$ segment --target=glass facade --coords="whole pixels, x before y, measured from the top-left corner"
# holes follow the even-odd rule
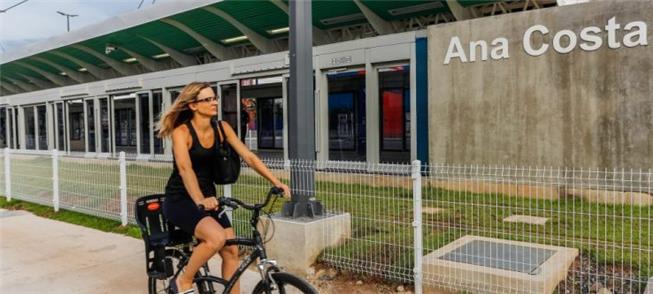
[[[238,125],[238,109],[237,84],[227,84],[220,86],[220,101],[221,105],[220,108],[222,112],[222,120],[228,122],[235,130]],[[241,138],[245,138],[242,135]]]
[[[73,152],[85,152],[85,139],[84,116],[84,106],[83,102],[80,98],[79,100],[74,100],[66,101],[66,107],[68,111],[68,122],[69,150]]]
[[[4,148],[8,146],[9,144],[7,140],[7,136],[6,135],[8,130],[7,127],[7,115],[6,108],[0,108],[0,148]]]
[[[25,131],[25,148],[32,150],[36,149],[36,140],[35,117],[34,106],[28,106],[23,108],[23,112]]]
[[[405,163],[410,162],[410,77],[409,66],[399,66],[387,67],[378,69],[379,84],[380,126],[380,162]]]
[[[47,114],[45,105],[40,105],[36,107],[38,135],[38,150],[49,150],[48,142],[47,121]]]
[[[88,130],[88,152],[96,152],[96,138],[95,123],[94,100],[90,99],[85,101],[86,107],[86,118]]]
[[[140,154],[150,154],[150,136],[152,131],[150,123],[150,116],[149,103],[150,97],[149,93],[142,93],[137,95],[139,105],[140,119],[140,124],[139,122],[140,130]]]
[[[283,103],[282,76],[250,79],[245,79],[240,81],[241,91],[241,127],[240,137],[251,150],[256,150],[260,157],[273,158],[279,158],[283,156]]]
[[[100,123],[99,127],[100,135],[100,140],[101,152],[106,153],[111,152],[111,141],[110,126],[109,111],[108,98],[101,98],[97,101],[99,102],[99,109]]]
[[[366,161],[366,134],[365,81],[366,73],[364,69],[327,74],[328,87],[329,149],[329,160]]]
[[[122,98],[118,99],[114,99],[113,103],[114,111],[114,132],[115,152],[117,153],[123,151],[127,153],[135,154],[137,150],[136,148],[137,144],[136,133],[136,102],[134,98]]]
[[[57,146],[58,150],[63,151],[67,150],[66,149],[65,123],[64,108],[64,104],[62,103],[56,103],[55,106],[56,110],[55,114],[57,118],[56,130],[57,134]]]
[[[162,104],[163,100],[161,91],[154,91],[152,94],[153,129],[155,129],[158,124],[161,114],[163,105]],[[163,154],[164,152],[163,144],[162,139],[157,136],[156,130],[154,130],[153,141],[154,154]]]

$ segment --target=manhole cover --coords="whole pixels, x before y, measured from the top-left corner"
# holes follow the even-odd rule
[[[478,240],[474,240],[440,257],[440,259],[499,269],[507,270],[531,274],[537,274],[539,266],[553,255],[556,251],[545,249],[500,243]]]

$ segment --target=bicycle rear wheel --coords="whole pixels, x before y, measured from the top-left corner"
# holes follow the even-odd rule
[[[263,282],[265,281],[260,281],[255,288],[252,293],[255,294],[268,294],[272,293],[277,294],[318,294],[318,291],[310,284],[306,281],[298,277],[288,273],[280,272],[275,273],[271,273],[272,277],[276,283],[272,289]]]
[[[225,287],[217,279],[216,282],[211,282],[214,280],[207,280],[210,275],[207,264],[198,270],[200,271],[196,274],[194,286],[195,293],[202,294],[211,294],[222,293]],[[168,294],[169,292],[170,282],[171,278],[159,279],[148,277],[148,294]],[[166,252],[166,257],[172,260],[173,267],[176,273],[179,269],[178,267],[182,257],[180,252],[175,249],[168,249]]]

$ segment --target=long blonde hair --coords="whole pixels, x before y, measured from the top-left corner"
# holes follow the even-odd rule
[[[185,86],[170,108],[162,114],[157,127],[158,131],[158,137],[163,138],[171,136],[172,132],[176,127],[189,121],[193,116],[193,112],[188,106],[197,96],[201,90],[212,86],[206,82],[192,82]]]

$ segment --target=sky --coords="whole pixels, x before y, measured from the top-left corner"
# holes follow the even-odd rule
[[[55,11],[61,11],[65,13],[80,15],[70,19],[71,32],[75,30],[107,19],[137,9],[141,0],[28,0],[28,1],[5,12],[0,14],[0,52],[7,52],[19,49],[23,46],[66,33],[66,18]],[[141,10],[162,3],[176,0],[156,0],[153,5],[152,0],[143,0]],[[0,9],[3,10],[23,0],[0,0]]]
[[[80,15],[70,19],[71,31],[105,20],[110,17],[138,9],[141,0],[28,0],[28,1],[5,12],[0,14],[0,53],[18,50],[22,47],[45,39],[67,33],[66,18],[56,12],[61,11],[65,13]],[[141,10],[164,2],[179,1],[193,1],[191,0],[153,0],[143,0]],[[5,9],[23,0],[0,0],[0,9]],[[559,4],[566,5],[589,1],[587,0],[558,0]]]

